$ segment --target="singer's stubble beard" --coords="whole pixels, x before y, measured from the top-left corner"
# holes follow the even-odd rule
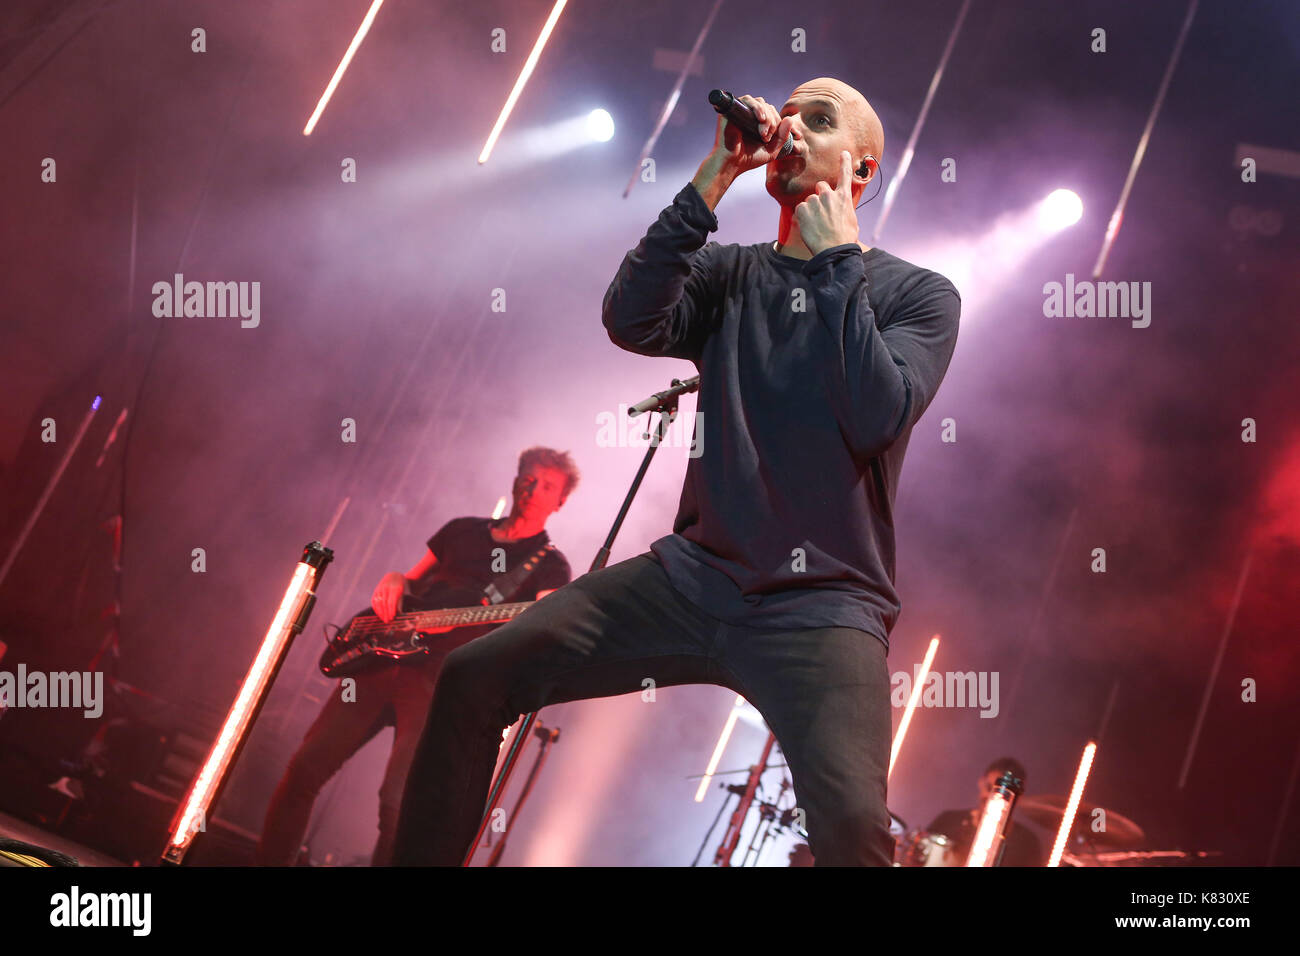
[[[792,211],[797,206],[809,197],[815,191],[796,183],[804,169],[787,173],[778,172],[767,181],[766,187],[769,195],[781,205],[790,207]]]
[[[768,176],[766,184],[767,190],[774,198],[780,201],[799,192],[799,188],[795,186],[794,182],[803,170],[788,170],[774,169],[772,174]]]

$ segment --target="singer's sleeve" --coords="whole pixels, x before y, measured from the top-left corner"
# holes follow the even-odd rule
[[[959,326],[960,298],[954,286],[941,275],[925,270],[900,293],[902,303],[887,326],[879,329],[867,293],[867,280],[860,247],[856,243],[824,249],[805,264],[804,272],[813,285],[818,317],[827,335],[823,342],[829,350],[827,387],[840,429],[854,457],[863,462],[884,452],[916,423],[935,396],[953,355]]]
[[[717,243],[705,244],[709,232],[718,229],[717,219],[693,185],[688,183],[654,222],[638,245],[626,254],[603,300],[602,319],[611,341],[625,350],[644,355],[677,357],[698,362],[705,341],[715,325],[718,310],[713,271]]]

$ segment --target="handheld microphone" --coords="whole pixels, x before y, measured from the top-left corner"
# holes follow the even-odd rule
[[[758,117],[751,108],[728,92],[720,89],[713,89],[708,95],[709,102],[716,111],[741,130],[744,135],[761,143],[763,139],[759,131]],[[794,147],[793,134],[788,134],[786,141],[776,155],[782,157],[789,155]]]

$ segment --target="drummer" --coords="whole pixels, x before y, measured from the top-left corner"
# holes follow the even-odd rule
[[[1009,771],[1025,783],[1027,775],[1022,764],[1014,758],[1003,757],[991,762],[978,780],[979,805],[969,809],[947,810],[939,814],[926,829],[930,832],[943,834],[952,841],[954,859],[965,862],[986,801],[1003,772]],[[1047,860],[1039,840],[1025,827],[1016,825],[1014,817],[1008,824],[1005,834],[1005,849],[1000,866],[1044,866]]]

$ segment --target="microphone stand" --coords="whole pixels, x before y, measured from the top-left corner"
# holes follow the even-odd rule
[[[774,735],[770,730],[759,760],[751,769],[745,789],[726,829],[721,843],[715,854],[715,865],[722,867],[731,867],[734,854],[736,850],[747,815],[755,797],[760,778],[766,769],[775,739]]]
[[[782,798],[791,785],[788,775],[783,775],[779,792],[775,800],[771,802],[763,802],[759,803],[760,825],[756,827],[742,861],[741,866],[749,866],[751,857],[755,868],[760,864],[763,851],[769,841],[773,839],[775,829],[781,827],[777,821],[777,808]]]
[[[730,802],[732,794],[742,797],[745,789],[744,785],[718,783],[720,787],[727,791],[723,802],[720,806],[718,812],[705,835],[698,849],[695,857],[690,864],[690,867],[696,867],[718,823]]]
[[[684,381],[673,378],[670,389],[656,393],[629,408],[629,417],[635,417],[643,413],[654,412],[659,415],[654,432],[640,466],[604,543],[597,553],[588,572],[604,568],[612,551],[612,546],[656,451],[677,415],[679,396],[699,390],[699,375]],[[482,839],[524,745],[531,733],[538,713],[532,712],[523,716],[519,731],[512,738],[508,752],[490,788],[486,806],[475,836],[468,849],[461,866],[468,866]]]
[[[491,867],[497,866],[504,851],[509,834],[534,784],[549,751],[549,746],[557,742],[560,735],[560,730],[548,728],[540,724],[533,730],[539,741],[539,746],[536,758],[509,819],[501,839],[493,849],[486,866]]]
[[[779,809],[782,796],[793,786],[788,774],[783,774],[780,790],[774,801],[758,800],[756,804],[760,812],[761,840],[756,830],[740,866],[749,866],[750,855],[755,855],[753,866],[758,866],[763,850],[775,831],[787,830],[806,839],[807,833],[802,828],[791,824],[797,808]],[[703,839],[690,867],[697,867],[704,850],[734,795],[740,798],[741,806],[737,811],[746,813],[755,806],[755,793],[757,779],[767,770],[789,767],[787,763],[769,763],[738,770],[716,771],[710,776],[723,776],[736,773],[746,773],[747,784],[718,784],[726,793],[724,800]],[[720,846],[713,864],[719,866],[731,866],[729,862],[718,861],[725,849]],[[730,839],[730,830],[738,824],[734,815],[723,843]],[[769,740],[775,742],[775,736],[769,732]],[[743,828],[743,817],[738,825]]]

